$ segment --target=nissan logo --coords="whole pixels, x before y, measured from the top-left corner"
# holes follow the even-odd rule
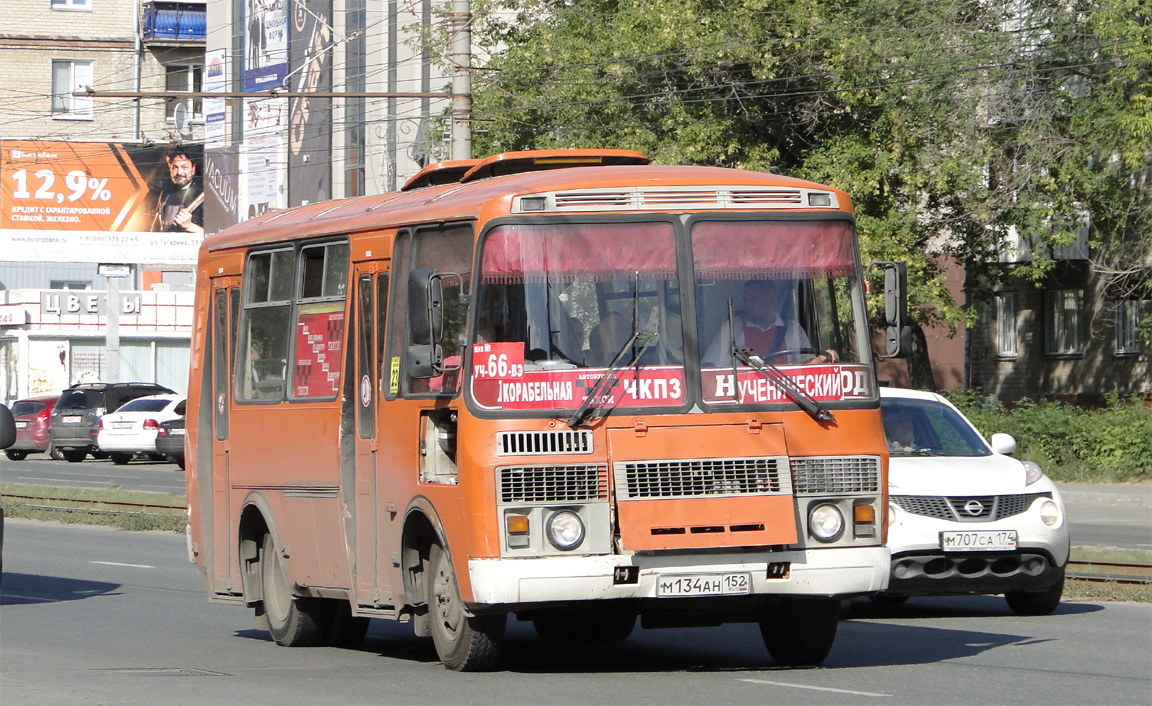
[[[984,504],[976,500],[969,500],[964,506],[964,511],[971,516],[975,517],[981,515],[985,509]]]

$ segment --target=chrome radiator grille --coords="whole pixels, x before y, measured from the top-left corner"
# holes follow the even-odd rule
[[[676,498],[694,497],[791,494],[791,478],[780,470],[785,467],[784,459],[768,458],[732,458],[727,459],[672,460],[660,461],[625,461],[614,464],[616,490],[620,500]]]
[[[527,455],[551,455],[589,454],[593,452],[593,437],[591,431],[558,430],[549,431],[499,432],[497,436],[497,455],[502,456]]]
[[[890,496],[891,501],[909,513],[948,521],[971,522],[989,522],[1021,514],[1029,509],[1035,500],[1041,497],[1052,497],[1049,492],[1027,494],[992,496],[962,496],[950,497],[928,496]]]
[[[873,493],[879,491],[880,466],[878,457],[801,457],[790,460],[794,479],[795,494],[802,495],[853,493]]]
[[[497,468],[499,502],[504,503],[518,503],[582,502],[607,499],[607,468],[602,465],[567,465],[563,466],[522,466]]]

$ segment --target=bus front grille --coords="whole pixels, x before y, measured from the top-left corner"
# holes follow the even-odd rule
[[[627,500],[756,495],[786,495],[791,493],[791,480],[787,472],[780,472],[786,466],[783,459],[771,458],[722,458],[717,459],[668,460],[660,461],[622,461],[614,464],[617,494],[620,500]]]
[[[796,495],[856,493],[874,493],[879,491],[880,466],[878,457],[800,457],[791,459],[791,463]]]
[[[607,499],[607,471],[604,465],[566,465],[562,466],[527,466],[505,467],[497,469],[499,501],[504,504],[523,503],[586,502]]]
[[[591,431],[581,430],[558,430],[554,431],[520,431],[498,432],[497,437],[497,456],[534,455],[556,455],[589,454],[593,453],[593,437]]]

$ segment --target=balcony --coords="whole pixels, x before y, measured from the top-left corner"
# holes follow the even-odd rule
[[[155,44],[189,45],[203,44],[206,39],[206,0],[156,0],[149,2],[145,2],[142,9],[142,38],[146,43]]]

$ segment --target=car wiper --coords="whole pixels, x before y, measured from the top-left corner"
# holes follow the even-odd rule
[[[639,366],[640,359],[656,340],[658,336],[657,332],[636,331],[616,354],[606,370],[598,379],[582,403],[566,422],[570,428],[574,428],[584,422],[586,417],[592,412],[589,421],[607,415],[607,408],[594,401],[611,393],[623,378],[619,373],[624,366],[625,354],[635,346],[641,346],[625,370],[636,370]]]
[[[813,418],[819,421],[835,421],[833,414],[812,396],[796,384],[776,366],[755,355],[751,355],[749,350],[739,348],[735,342],[734,319],[731,298],[728,302],[730,335],[730,350],[734,375],[734,388],[740,390],[735,376],[738,362],[752,369],[769,381],[774,383],[796,404]]]

